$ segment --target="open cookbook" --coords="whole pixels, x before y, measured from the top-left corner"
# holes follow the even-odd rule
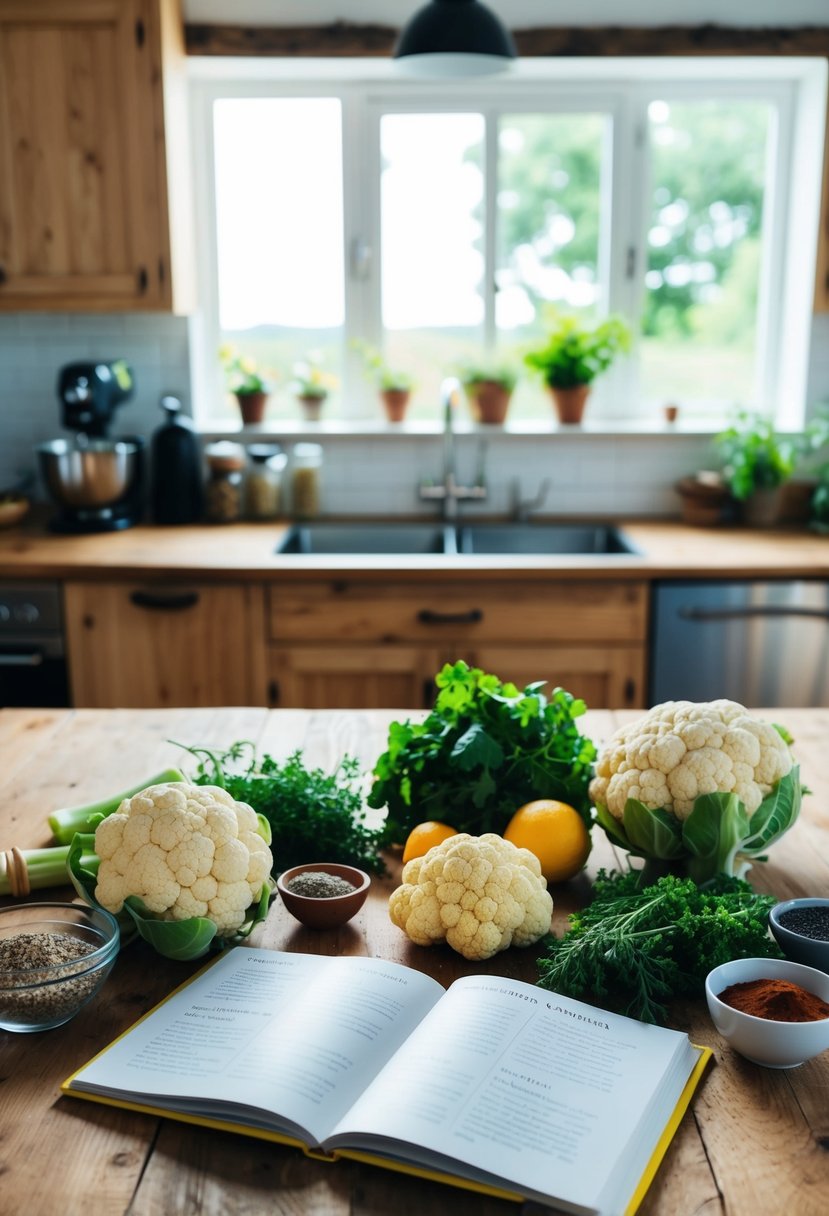
[[[518,981],[483,975],[459,979],[448,989],[414,969],[372,958],[318,956],[239,947],[222,954],[62,1084],[70,1095],[296,1145],[311,1155],[353,1158],[510,1198],[527,1198],[574,1213],[632,1213],[641,1200],[700,1079],[711,1051],[693,1046],[686,1035],[618,1016]]]

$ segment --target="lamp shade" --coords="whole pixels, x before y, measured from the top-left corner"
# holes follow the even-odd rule
[[[506,70],[518,55],[511,35],[496,15],[478,0],[432,0],[417,11],[402,31],[393,54],[399,66],[414,75],[443,77],[493,74]]]

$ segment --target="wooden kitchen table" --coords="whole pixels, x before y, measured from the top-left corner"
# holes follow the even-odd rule
[[[329,1165],[306,1159],[299,1150],[62,1097],[58,1084],[198,967],[160,959],[141,941],[125,948],[103,990],[72,1022],[52,1031],[27,1036],[0,1031],[0,1213],[4,1216],[161,1216],[174,1213],[290,1214],[294,1216],[406,1216],[428,1212],[437,1216],[508,1216],[516,1205],[355,1163]],[[301,747],[308,763],[328,768],[347,751],[369,770],[384,747],[391,713],[241,709],[0,712],[0,849],[47,844],[46,815],[54,808],[106,796],[186,758],[176,744],[224,746],[239,738],[253,740],[279,758]],[[829,1209],[829,1052],[793,1070],[777,1071],[753,1065],[733,1053],[714,1032],[702,998],[672,1010],[672,1025],[714,1049],[715,1058],[641,1208],[643,1216],[727,1212],[729,1216],[824,1216]],[[416,948],[387,920],[386,901],[400,867],[394,864],[392,877],[374,882],[371,897],[357,918],[340,931],[317,932],[301,928],[277,901],[252,943],[285,950],[379,956],[422,969],[446,984],[461,975],[484,971],[535,981],[537,949],[511,950],[484,964],[469,964],[447,948]],[[751,873],[757,888],[781,897],[829,894],[829,710],[777,711],[793,733],[805,783],[812,789],[797,825]],[[587,876],[555,889],[555,931],[564,929],[568,912],[590,892]],[[630,713],[593,712],[583,722],[585,731],[599,742]],[[617,860],[603,835],[597,830],[588,873]],[[71,888],[30,897],[70,899]]]

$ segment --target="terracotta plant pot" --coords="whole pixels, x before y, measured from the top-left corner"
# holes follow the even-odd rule
[[[248,393],[237,393],[236,397],[240,408],[243,424],[257,424],[263,421],[268,398],[268,394],[262,391]]]
[[[300,403],[305,420],[310,421],[317,421],[320,419],[323,405],[326,397],[314,395],[303,395],[298,398]]]
[[[381,397],[388,422],[398,423],[403,421],[410,401],[411,393],[410,389],[393,388],[381,390]]]
[[[466,390],[473,418],[476,422],[487,425],[504,425],[513,391],[494,380],[484,380],[468,384]]]
[[[549,386],[550,391],[560,423],[568,425],[577,425],[581,423],[585,407],[592,387],[586,384],[565,388]]]

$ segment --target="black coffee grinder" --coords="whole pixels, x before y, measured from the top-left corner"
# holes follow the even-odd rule
[[[64,366],[59,373],[57,389],[62,408],[62,425],[75,432],[74,440],[58,439],[40,445],[38,451],[41,473],[51,496],[61,508],[60,514],[50,523],[53,530],[73,533],[117,530],[131,526],[140,520],[143,506],[143,439],[133,436],[109,439],[109,429],[116,409],[132,397],[134,390],[133,371],[123,359],[107,362],[77,362]]]

